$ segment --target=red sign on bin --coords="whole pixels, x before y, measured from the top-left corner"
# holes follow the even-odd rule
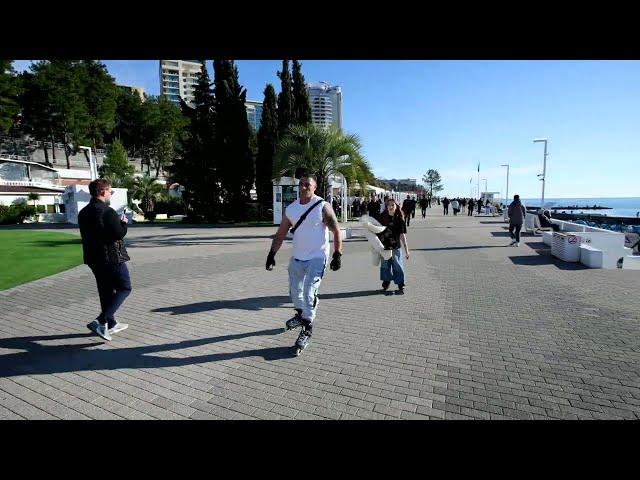
[[[569,238],[567,239],[569,244],[576,244],[578,241],[578,237],[573,235],[567,237]]]

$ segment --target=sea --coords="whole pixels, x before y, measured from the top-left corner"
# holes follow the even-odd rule
[[[551,213],[556,212],[596,214],[600,214],[612,217],[638,217],[640,210],[640,197],[626,197],[622,198],[545,198],[545,208],[557,206],[561,207],[570,206],[576,206],[580,207],[589,206],[596,206],[611,207],[611,209],[604,209],[586,210],[576,209],[552,210]],[[540,197],[520,200],[528,207],[540,206]]]

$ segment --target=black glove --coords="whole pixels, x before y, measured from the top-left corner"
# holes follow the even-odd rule
[[[276,264],[275,259],[276,252],[272,250],[271,250],[268,255],[266,262],[266,270],[271,271]]]
[[[337,251],[335,253],[334,251],[332,262],[331,260],[330,266],[331,270],[338,271],[341,267],[341,253]]]

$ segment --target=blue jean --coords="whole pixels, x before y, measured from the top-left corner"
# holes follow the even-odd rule
[[[116,324],[115,317],[115,313],[129,295],[132,289],[129,272],[125,262],[115,265],[111,264],[97,265],[89,265],[96,279],[101,307],[101,312],[97,319],[103,326],[106,322],[111,329]]]
[[[288,272],[289,274],[289,288],[290,296],[295,308],[302,310],[302,318],[312,323],[315,318],[318,301],[317,297],[317,293],[323,277],[327,260],[324,258],[316,258],[308,260],[298,260],[292,257],[290,261]]]
[[[392,249],[392,257],[388,260],[381,259],[380,268],[380,279],[383,281],[389,281],[393,280],[396,285],[405,285],[402,251],[402,248]]]

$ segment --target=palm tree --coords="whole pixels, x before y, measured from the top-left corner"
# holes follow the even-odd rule
[[[274,173],[278,176],[285,176],[299,177],[301,172],[316,175],[318,182],[318,195],[326,198],[328,191],[329,177],[337,173],[342,173],[350,185],[355,181],[364,189],[374,178],[369,165],[361,152],[362,146],[358,136],[354,134],[344,134],[338,129],[334,127],[324,129],[312,124],[301,126],[294,126],[288,129],[287,134],[280,142],[275,156]]]
[[[28,200],[32,200],[33,201],[34,211],[34,216],[36,223],[38,220],[38,214],[36,204],[37,201],[40,200],[40,196],[38,193],[34,192],[30,192],[28,195]]]
[[[133,188],[133,199],[141,199],[141,207],[146,216],[147,213],[154,211],[154,201],[162,191],[163,187],[156,180],[156,179],[147,174],[136,178]]]

